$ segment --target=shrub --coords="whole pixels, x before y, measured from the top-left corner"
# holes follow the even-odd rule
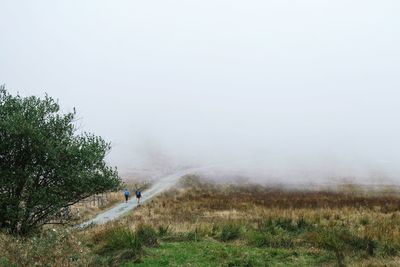
[[[249,245],[260,247],[269,246],[270,244],[270,242],[269,235],[264,234],[259,232],[254,231],[249,233],[247,237]]]
[[[306,220],[302,217],[301,218],[297,220],[297,230],[302,231],[308,231],[313,229],[314,228],[313,224]]]
[[[158,235],[161,237],[166,236],[169,232],[169,225],[165,226],[162,225],[158,226]]]
[[[190,232],[186,233],[186,237],[188,241],[194,241],[196,242],[201,240],[206,234],[206,232],[202,229],[198,227],[197,227],[192,231],[188,231]]]
[[[301,218],[296,221],[292,221],[291,219],[283,218],[279,218],[275,220],[269,219],[258,223],[258,229],[262,232],[268,232],[274,234],[279,231],[279,229],[289,232],[297,233],[301,232],[308,231],[314,228],[312,224],[304,219],[305,218]]]
[[[274,220],[269,219],[267,220],[258,221],[257,228],[260,232],[268,232],[272,233],[275,232],[275,225],[273,221]]]
[[[225,242],[237,239],[240,235],[240,227],[239,225],[231,224],[226,224],[222,226],[221,232],[219,238],[221,241]]]
[[[139,261],[142,255],[142,243],[140,238],[138,238],[136,234],[129,229],[124,227],[119,226],[119,227],[112,228],[106,232],[103,236],[104,240],[103,239],[104,244],[100,248],[98,251],[99,254],[103,254],[110,255],[114,256],[118,261],[127,260]]]
[[[362,250],[366,251],[368,255],[374,255],[374,250],[377,245],[376,241],[367,237],[361,238],[353,234],[346,228],[342,226],[336,226],[328,229],[318,229],[318,231],[311,235],[311,242],[320,247],[329,251],[331,251],[335,254],[338,266],[345,266],[345,252]]]
[[[359,220],[360,224],[364,226],[369,224],[370,222],[368,218],[364,217]]]
[[[62,114],[58,102],[47,96],[43,99],[32,96],[30,97],[12,96],[5,90],[4,86],[0,86],[0,213],[0,228],[22,235],[30,234],[45,224],[52,223],[66,223],[70,218],[69,207],[81,200],[95,194],[118,188],[121,181],[116,170],[106,165],[105,158],[111,146],[100,137],[88,133],[78,134],[74,124],[76,112]]]
[[[382,256],[396,256],[398,255],[400,250],[400,246],[398,244],[394,243],[385,242],[378,248],[379,252]]]
[[[136,231],[136,235],[137,237],[143,245],[150,247],[153,247],[158,246],[157,234],[156,232],[151,226],[142,224],[140,225],[139,225]]]
[[[213,224],[211,230],[210,234],[211,234],[212,237],[217,238],[218,238],[219,232],[220,234],[220,229],[219,225],[215,224]]]
[[[321,230],[318,232],[316,232],[309,236],[311,237],[310,241],[319,247],[334,252],[337,262],[338,266],[340,267],[344,267],[345,265],[345,257],[344,253],[345,249],[345,244],[343,236],[344,232],[345,231],[339,230],[341,231],[327,230]]]
[[[279,234],[274,235],[270,233],[266,232],[266,233],[254,231],[251,231],[248,235],[247,237],[249,245],[255,246],[258,247],[263,247],[284,248],[289,248],[293,247],[293,242],[291,237],[284,232],[283,231]]]
[[[345,237],[345,241],[349,246],[351,248],[354,250],[361,250],[365,251],[368,256],[373,256],[377,247],[377,241],[371,238],[366,236],[366,237],[361,238],[354,235],[349,235]]]
[[[189,241],[195,241],[195,242],[199,241],[199,236],[197,232],[195,231],[190,231],[185,234],[187,235],[184,235],[186,240]]]

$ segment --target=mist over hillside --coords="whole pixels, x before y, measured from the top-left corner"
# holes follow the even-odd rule
[[[95,132],[112,142],[113,148],[107,160],[125,174],[142,172],[144,177],[154,177],[184,168],[214,166],[207,174],[221,180],[231,177],[247,177],[262,182],[277,181],[290,184],[300,182],[327,182],[338,179],[360,182],[400,182],[400,127],[398,123],[399,106],[400,18],[396,12],[400,7],[399,1],[303,1],[297,2],[277,1],[147,1],[143,2],[121,1],[117,3],[108,1],[62,2],[47,1],[19,3],[5,0],[0,5],[0,30],[3,40],[0,44],[0,83],[5,83],[12,93],[43,96],[45,92],[58,99],[67,111],[76,106],[80,120],[76,123],[81,131]]]

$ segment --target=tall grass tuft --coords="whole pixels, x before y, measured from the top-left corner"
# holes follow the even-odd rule
[[[157,234],[153,227],[152,227],[148,225],[140,224],[137,229],[136,231],[136,235],[142,244],[148,247],[154,247],[158,246]]]
[[[319,229],[314,233],[310,235],[311,237],[310,241],[314,244],[326,250],[334,252],[337,262],[338,266],[345,266],[345,256],[347,253],[364,251],[368,256],[373,256],[376,248],[378,244],[377,241],[369,237],[362,238],[354,234],[347,228],[343,226],[334,226],[326,229],[322,228]]]
[[[110,229],[104,233],[103,238],[103,245],[98,249],[98,254],[102,255],[110,255],[119,262],[126,260],[131,260],[135,262],[140,261],[143,251],[142,246],[143,245],[141,241],[134,232],[127,228],[122,226],[118,226]]]
[[[400,249],[400,245],[395,243],[385,242],[378,248],[379,250],[379,254],[383,256],[390,256],[388,257],[398,256],[399,254]]]
[[[159,225],[158,228],[158,234],[160,237],[164,237],[165,236],[170,232],[169,225],[165,226],[166,225]]]
[[[219,238],[221,241],[225,242],[234,240],[240,237],[240,225],[234,224],[224,224],[221,228],[221,232]]]
[[[273,234],[269,232],[250,231],[247,235],[248,244],[257,247],[261,247],[284,248],[292,248],[294,244],[292,240],[292,237],[282,230],[278,231]]]

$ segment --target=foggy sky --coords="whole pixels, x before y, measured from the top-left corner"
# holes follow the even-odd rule
[[[198,1],[23,1],[1,0],[0,5],[0,81],[13,93],[43,96],[45,92],[58,99],[65,112],[77,108],[80,129],[93,132],[112,142],[113,148],[107,160],[124,172],[140,167],[157,168],[164,166],[203,166],[208,164],[233,163],[224,167],[238,173],[283,179],[326,179],[330,177],[371,178],[375,179],[390,178],[400,181],[400,124],[400,1],[339,0],[271,1],[206,0]]]

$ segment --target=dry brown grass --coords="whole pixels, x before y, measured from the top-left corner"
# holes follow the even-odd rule
[[[346,257],[346,262],[351,266],[398,266],[400,261],[399,257],[400,239],[400,196],[396,192],[384,190],[380,192],[376,190],[372,192],[352,186],[343,186],[341,192],[330,189],[310,190],[306,191],[248,185],[225,185],[201,182],[196,177],[187,177],[179,186],[160,195],[121,219],[104,225],[97,226],[77,234],[77,239],[84,243],[101,244],[104,240],[105,234],[111,230],[120,227],[135,231],[139,225],[149,225],[158,230],[160,226],[164,227],[168,226],[171,232],[177,234],[182,233],[186,234],[195,232],[219,240],[214,233],[215,226],[228,225],[238,225],[244,229],[247,234],[269,234],[260,230],[260,225],[268,221],[288,221],[294,225],[302,219],[314,227],[297,234],[280,228],[283,237],[293,238],[291,246],[282,249],[295,249],[300,246],[310,252],[320,252],[325,249],[314,244],[307,238],[314,236],[323,235],[325,230],[330,231],[334,229],[346,229],[355,238],[366,239],[378,242],[380,251],[373,256],[368,256],[365,250],[355,250]],[[17,246],[15,240],[2,240],[3,245],[10,241],[14,246],[14,250],[9,250],[7,258],[12,260],[18,249],[30,251],[26,248]],[[72,242],[69,246],[65,247],[60,246],[58,250],[72,251],[72,256],[79,252],[80,244]],[[230,241],[242,245],[249,245],[250,237],[246,236]],[[116,202],[123,201],[122,193],[115,193],[112,198]],[[81,263],[91,260],[87,257],[80,257]],[[44,260],[51,261],[44,256]]]
[[[124,225],[128,225],[132,228],[139,224],[146,224],[157,228],[161,226],[168,226],[171,231],[178,233],[198,231],[211,234],[215,225],[221,225],[233,223],[255,229],[259,224],[268,220],[288,220],[294,223],[304,219],[318,229],[336,229],[335,227],[346,229],[356,238],[372,240],[379,243],[380,256],[374,257],[365,256],[365,251],[353,258],[357,253],[350,257],[348,264],[352,266],[398,266],[399,260],[400,236],[400,198],[398,193],[386,189],[370,191],[353,186],[341,186],[346,190],[338,191],[330,189],[325,189],[313,191],[290,190],[281,188],[273,188],[251,185],[218,185],[210,183],[201,183],[196,178],[188,177],[179,187],[162,194],[120,221]],[[293,240],[300,243],[309,242],[302,240]],[[315,247],[309,247],[310,251],[314,251]]]
[[[0,266],[70,266],[89,266],[92,261],[93,263],[93,255],[90,254],[88,248],[82,244],[78,235],[70,231],[62,230],[49,229],[33,237],[12,237],[12,236],[0,233]]]
[[[302,218],[315,225],[328,228],[339,225],[343,225],[357,235],[361,237],[367,237],[382,243],[400,244],[400,198],[394,194],[371,194],[364,192],[337,192],[329,190],[315,191],[298,191],[249,185],[245,186],[225,185],[218,185],[207,183],[200,183],[194,179],[188,179],[180,187],[169,191],[162,194],[147,204],[134,211],[131,215],[122,219],[120,223],[133,227],[139,223],[149,224],[156,228],[168,225],[173,231],[180,232],[192,231],[196,229],[210,229],[216,224],[233,223],[255,225],[266,220],[288,219],[294,222]]]

